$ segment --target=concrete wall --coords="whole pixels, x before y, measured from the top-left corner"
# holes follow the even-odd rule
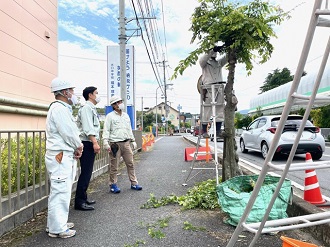
[[[58,73],[58,47],[57,14],[57,0],[49,0],[45,1],[35,0],[6,0],[1,2],[0,10],[0,96],[14,100],[37,103],[42,105],[49,104],[54,98],[50,91],[50,82]],[[0,122],[0,129],[45,129],[45,115],[36,115],[31,112],[24,115],[6,110],[0,109],[0,117],[7,120]],[[7,107],[27,109],[27,105],[9,105]],[[48,110],[41,110],[46,113]]]

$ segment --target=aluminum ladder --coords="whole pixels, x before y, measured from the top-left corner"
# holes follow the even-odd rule
[[[326,0],[325,9],[321,10],[322,0],[315,0],[315,1],[305,41],[297,68],[286,103],[283,110],[275,135],[267,156],[265,160],[254,189],[244,212],[227,246],[230,247],[234,246],[237,241],[239,236],[243,230],[247,230],[255,234],[255,235],[249,246],[254,246],[262,233],[267,233],[276,231],[280,231],[296,229],[329,223],[330,221],[330,212],[324,212],[307,215],[276,220],[267,221],[269,215],[276,198],[289,171],[293,171],[311,169],[330,168],[330,161],[320,161],[307,164],[306,163],[292,164],[293,159],[301,136],[313,104],[318,99],[322,100],[330,98],[322,97],[316,97],[328,58],[330,49],[330,38],[328,41],[312,92],[310,96],[298,94],[297,91],[300,81],[307,59],[315,32],[317,26],[323,26],[330,27],[329,22],[320,17],[322,15],[330,15],[328,8],[328,0]],[[298,131],[286,164],[280,165],[275,165],[271,163],[273,157],[287,118],[290,112],[291,108],[297,101],[307,101],[306,111],[303,117],[302,123]],[[262,185],[267,173],[272,170],[282,171],[282,175],[276,188],[262,221],[258,223],[246,223],[247,219]]]
[[[218,84],[214,84],[202,85],[200,76],[198,83],[200,83],[201,90],[200,91],[200,112],[201,118],[200,116],[199,131],[198,138],[196,146],[196,151],[195,151],[190,171],[183,184],[181,185],[186,186],[188,181],[196,176],[204,170],[211,169],[215,169],[216,175],[216,184],[219,185],[219,177],[218,172],[219,168],[218,157],[217,144],[216,131],[216,117],[218,117],[216,114],[216,107],[224,107],[224,83]],[[207,108],[211,108],[212,112],[212,117],[211,115],[212,120],[214,135],[214,147],[213,154],[214,152],[214,157],[213,161],[215,166],[214,168],[204,167],[194,167],[197,160],[198,155],[205,155],[205,152],[199,151],[200,141],[202,137],[201,133],[202,127],[202,120],[206,121],[203,114]],[[193,170],[201,170],[195,174],[191,177],[190,177]],[[204,101],[205,96],[212,100]]]

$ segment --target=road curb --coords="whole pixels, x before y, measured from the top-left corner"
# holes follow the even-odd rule
[[[294,190],[293,194],[292,203],[288,205],[287,212],[289,217],[301,216],[303,215],[319,213],[326,211],[318,207],[303,200],[302,195],[304,193],[293,186],[293,190]],[[330,223],[305,228],[305,231],[311,234],[315,239],[323,242],[326,246],[330,246]],[[239,162],[239,166],[240,166],[244,174],[249,175],[255,174],[259,174],[257,169],[249,169],[245,166],[244,166],[243,162]],[[197,142],[194,141],[187,137],[183,136],[184,139],[190,143],[196,146]],[[222,153],[218,153],[218,163],[222,165]],[[330,146],[330,142],[327,146]]]

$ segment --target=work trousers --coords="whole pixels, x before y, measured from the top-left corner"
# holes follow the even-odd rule
[[[58,234],[67,230],[67,225],[71,195],[73,181],[75,176],[77,161],[73,157],[72,153],[63,152],[63,156],[60,164],[54,157],[59,153],[52,153],[51,151],[47,151],[45,157],[45,161],[50,181],[50,192],[48,200],[48,209],[47,226],[50,233]]]
[[[109,185],[117,183],[117,179],[118,167],[120,163],[120,157],[122,157],[126,165],[129,179],[132,185],[138,184],[137,178],[136,178],[133,160],[133,153],[130,145],[130,141],[126,141],[124,142],[116,142],[117,146],[118,144],[118,149],[115,158],[111,152],[110,156],[110,160],[109,179]]]
[[[219,83],[214,83],[216,84],[214,90],[214,99],[212,99],[212,89],[210,85],[210,84],[205,85],[206,89],[202,90],[204,95],[200,96],[204,99],[201,99],[201,104],[203,104],[203,112],[201,118],[201,122],[204,123],[209,123],[211,118],[215,117],[216,118],[216,122],[223,122],[224,120],[224,93],[222,85],[219,85]],[[215,110],[214,114],[213,112],[213,106]]]
[[[216,130],[217,136],[220,134],[221,130],[222,122],[216,122]],[[207,128],[208,124],[204,124],[203,122],[202,127],[203,133],[209,132],[207,130]],[[212,132],[211,134],[213,134]]]
[[[81,205],[87,201],[87,191],[90,181],[93,170],[93,167],[95,159],[96,153],[94,152],[93,143],[89,141],[83,141],[84,149],[84,150],[80,159],[80,165],[81,171],[77,184],[76,192],[75,197],[75,205],[79,206]]]

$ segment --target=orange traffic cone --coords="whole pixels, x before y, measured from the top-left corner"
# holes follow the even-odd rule
[[[319,185],[315,170],[314,169],[312,170],[305,170],[305,181],[304,196],[304,200],[309,202],[312,204],[322,204],[326,202],[322,197],[322,196]],[[314,161],[312,159],[310,153],[306,153],[306,163],[310,163]]]
[[[317,247],[317,245],[305,242],[304,242],[294,239],[283,236],[281,236],[280,239],[283,240],[283,244],[282,247]]]

